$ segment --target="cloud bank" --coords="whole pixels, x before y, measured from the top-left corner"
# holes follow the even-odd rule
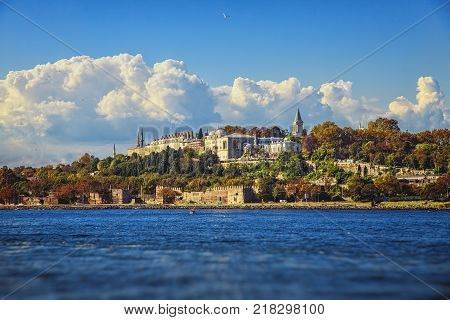
[[[450,127],[450,113],[444,102],[444,98],[437,81],[431,77],[418,78],[416,104],[401,96],[392,101],[387,108],[380,107],[377,100],[364,97],[352,97],[353,82],[343,80],[323,84],[318,88],[308,85],[303,86],[297,78],[292,77],[280,82],[266,80],[260,81],[239,77],[230,85],[212,87],[195,74],[190,72],[182,61],[168,60],[148,66],[141,55],[120,54],[96,59],[85,56],[74,57],[20,71],[11,71],[0,83],[0,165],[37,165],[62,161],[71,161],[86,151],[101,156],[109,154],[114,142],[123,150],[134,143],[135,132],[139,126],[151,126],[155,128],[189,126],[195,129],[201,126],[225,123],[245,125],[280,125],[286,128],[291,124],[295,108],[300,107],[307,128],[326,120],[336,121],[340,125],[356,126],[380,116],[389,116],[398,119],[402,128],[415,131],[433,128]]]
[[[450,128],[450,109],[444,105],[444,96],[440,89],[439,83],[431,77],[427,76],[428,77],[420,77],[417,82],[417,91],[416,98],[417,102],[413,103],[403,96],[399,96],[388,105],[389,111],[387,115],[392,117],[398,119],[403,128],[415,131],[428,130],[431,128]]]

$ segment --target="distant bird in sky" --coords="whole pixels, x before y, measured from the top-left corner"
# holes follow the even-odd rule
[[[230,17],[230,15],[225,14],[227,13],[222,13],[224,19],[229,19]]]

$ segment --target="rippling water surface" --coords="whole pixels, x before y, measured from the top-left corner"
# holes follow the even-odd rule
[[[186,210],[118,210],[52,211],[41,210],[37,211],[0,211],[0,295],[9,299],[277,299],[437,299],[450,295],[450,212],[402,211],[369,211],[235,210],[199,210],[191,216]]]

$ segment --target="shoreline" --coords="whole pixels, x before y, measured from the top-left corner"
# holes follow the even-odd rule
[[[450,211],[450,202],[412,201],[406,202],[383,202],[373,207],[370,202],[311,202],[307,203],[303,202],[293,203],[258,203],[236,204],[220,204],[216,205],[210,204],[101,204],[97,205],[85,204],[71,205],[73,204],[45,205],[34,206],[30,205],[0,205],[0,211],[5,210],[103,210],[126,209],[161,210],[178,209],[221,209],[225,210],[230,209],[265,210],[277,209],[282,210],[290,210],[294,209],[305,210],[401,210],[419,210]]]

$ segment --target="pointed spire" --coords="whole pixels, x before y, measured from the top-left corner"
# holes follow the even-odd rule
[[[303,129],[303,122],[300,113],[300,112],[298,107],[294,122],[293,123],[293,128],[292,133],[294,136],[301,137]]]
[[[295,122],[302,121],[302,120],[299,109],[298,107],[297,112],[295,118]]]

